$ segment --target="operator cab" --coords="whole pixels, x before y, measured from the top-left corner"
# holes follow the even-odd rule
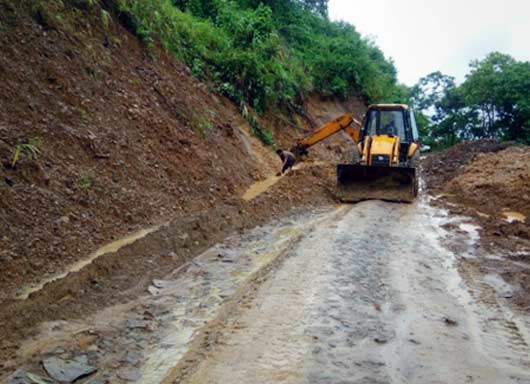
[[[400,162],[406,161],[408,149],[411,143],[418,142],[419,136],[413,111],[407,105],[399,104],[380,104],[376,105],[370,105],[364,119],[360,136],[361,144],[364,140],[365,136],[375,136],[379,135],[400,136]]]

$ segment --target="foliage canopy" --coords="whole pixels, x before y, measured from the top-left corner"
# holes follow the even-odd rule
[[[411,96],[415,108],[430,116],[424,127],[427,141],[439,147],[452,145],[459,141],[486,138],[517,141],[530,145],[530,63],[517,61],[510,56],[494,51],[484,59],[471,62],[469,74],[461,85],[456,86],[454,78],[435,72],[421,79],[411,90]]]
[[[396,71],[394,66],[372,42],[362,37],[353,26],[343,23],[330,22],[327,18],[327,0],[120,0],[120,11],[128,14],[132,21],[135,32],[145,43],[150,44],[157,40],[189,66],[195,76],[212,81],[222,93],[238,103],[245,102],[260,112],[279,106],[296,109],[302,105],[305,97],[312,92],[345,98],[354,95],[362,96],[367,102],[376,102],[393,98],[396,91]]]

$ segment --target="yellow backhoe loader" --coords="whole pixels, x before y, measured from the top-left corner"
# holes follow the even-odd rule
[[[308,137],[300,141],[290,150],[297,156],[297,160],[301,157],[308,155],[308,149],[314,145],[339,132],[344,131],[355,143],[355,154],[351,164],[338,164],[337,169],[337,195],[344,202],[355,202],[370,199],[377,199],[402,202],[412,202],[417,195],[418,189],[419,138],[413,111],[407,105],[399,104],[378,104],[369,106],[362,124],[351,114],[346,114],[332,121],[325,124]]]

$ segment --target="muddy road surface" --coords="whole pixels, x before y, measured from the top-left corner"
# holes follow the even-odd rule
[[[423,200],[409,205],[385,203],[377,201],[318,210],[290,217],[227,239],[171,274],[154,281],[144,296],[126,305],[109,308],[87,319],[46,324],[36,336],[25,343],[16,361],[7,364],[15,372],[7,380],[12,383],[32,383],[31,378],[46,378],[60,371],[72,374],[86,372],[77,382],[96,383],[380,383],[530,383],[529,318],[506,305],[511,287],[495,275],[484,276],[459,273],[458,260],[474,257],[477,229],[463,218],[453,217]],[[459,231],[446,232],[447,224]]]

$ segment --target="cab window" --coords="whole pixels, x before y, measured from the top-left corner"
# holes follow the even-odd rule
[[[416,123],[414,111],[410,110],[410,119],[411,123],[413,140],[416,141],[419,139],[419,135],[417,125]]]
[[[385,134],[390,135],[398,135],[402,140],[406,140],[405,124],[403,119],[403,115],[402,111],[376,111],[374,110],[369,112],[367,117],[368,119],[366,126],[366,135],[381,135]]]

